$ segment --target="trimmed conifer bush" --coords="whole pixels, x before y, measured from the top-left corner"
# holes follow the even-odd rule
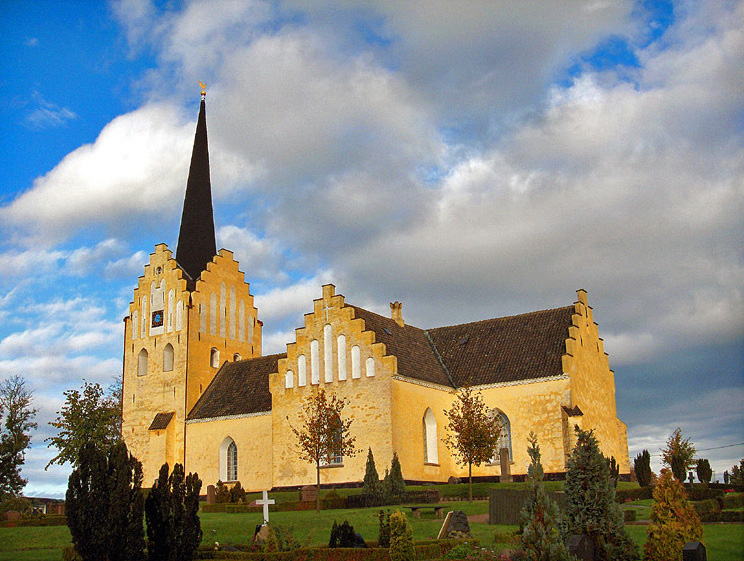
[[[544,472],[541,462],[541,455],[536,435],[531,431],[528,440],[530,444],[528,451],[531,461],[528,471],[529,480],[527,486],[528,497],[521,511],[521,525],[523,529],[521,540],[522,546],[529,561],[569,561],[571,557],[562,539],[560,530],[562,523],[562,519],[558,505],[547,495],[543,482]]]
[[[386,548],[390,547],[390,515],[389,510],[386,514],[383,510],[380,510],[378,516],[379,522],[378,545],[379,547]]]
[[[648,538],[644,548],[644,559],[648,561],[665,561],[681,559],[681,553],[685,543],[689,541],[702,541],[703,535],[703,530],[700,519],[689,501],[683,486],[668,469],[663,469],[660,476],[659,481],[654,490],[654,502],[647,534]]]
[[[566,523],[568,535],[580,534],[589,536],[594,543],[595,554],[598,561],[637,561],[639,557],[638,549],[624,529],[623,515],[615,497],[615,489],[610,478],[610,463],[600,452],[598,442],[592,431],[586,431],[576,427],[577,442],[567,462],[566,481],[564,487],[566,498]]]
[[[400,497],[405,493],[405,482],[403,477],[400,463],[397,455],[394,451],[389,474],[389,478],[390,492],[393,496]]]
[[[647,487],[651,485],[652,475],[652,471],[650,465],[650,453],[645,449],[634,459],[634,469],[638,483],[642,487]]]
[[[703,458],[698,460],[696,468],[697,475],[700,482],[705,484],[709,484],[712,478],[712,469],[710,465],[709,460]]]
[[[415,558],[415,551],[412,538],[412,530],[404,513],[399,511],[390,514],[390,547],[389,552],[391,561],[413,561]]]
[[[371,448],[369,448],[366,464],[366,468],[363,483],[363,493],[374,500],[377,499],[382,503],[382,488],[378,472],[377,471],[373,455]]]

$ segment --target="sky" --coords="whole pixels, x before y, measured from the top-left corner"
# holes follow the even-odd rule
[[[199,80],[207,83],[207,114],[217,245],[233,250],[250,283],[264,328],[264,353],[283,352],[327,281],[350,302],[387,315],[389,301],[402,301],[405,322],[427,328],[569,305],[586,288],[615,375],[618,416],[627,424],[630,457],[649,449],[655,471],[660,468],[659,450],[677,426],[710,461],[717,478],[744,456],[744,46],[744,2],[717,1],[471,1],[241,1],[235,0],[71,2],[10,0],[0,4],[0,136],[0,380],[18,373],[34,392],[38,424],[23,469],[26,496],[62,497],[70,466],[43,468],[55,454],[46,444],[67,389],[81,388],[84,380],[109,386],[122,371],[123,323],[139,274],[157,242],[175,248],[200,95]]]

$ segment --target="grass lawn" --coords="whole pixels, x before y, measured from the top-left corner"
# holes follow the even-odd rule
[[[302,544],[323,545],[327,543],[334,520],[340,523],[347,519],[367,541],[376,541],[378,533],[378,508],[322,511],[317,516],[315,511],[283,512],[270,513],[271,522],[287,527],[292,526],[294,535]],[[50,560],[61,561],[61,549],[70,543],[69,529],[63,526],[48,527],[0,528],[0,561]],[[262,523],[262,515],[258,513],[225,514],[221,513],[201,513],[200,518],[204,536],[203,543],[211,545],[215,542],[239,544],[249,542],[256,525]],[[704,525],[704,540],[710,561],[739,561],[744,559],[744,524],[716,524]],[[475,522],[470,524],[473,536],[479,540],[483,546],[495,546],[498,550],[510,548],[509,540],[517,526],[495,526]],[[391,512],[398,508],[407,513],[412,527],[414,540],[424,540],[436,537],[442,522],[429,513],[419,519],[410,517],[410,509],[403,507],[390,507]],[[488,501],[445,503],[445,510],[459,509],[470,515],[488,513]],[[627,529],[636,543],[642,546],[646,539],[647,525],[627,525]],[[650,501],[637,501],[622,506],[640,511],[650,510]]]

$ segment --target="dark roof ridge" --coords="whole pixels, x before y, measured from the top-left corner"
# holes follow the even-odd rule
[[[284,353],[276,353],[269,355],[264,355],[247,358],[236,361],[228,361],[233,363],[246,363],[263,359],[284,358],[288,357],[285,351]],[[224,363],[229,363],[227,361]]]
[[[515,318],[523,318],[540,314],[558,311],[559,310],[573,309],[575,305],[570,305],[568,306],[563,306],[555,308],[550,308],[529,312],[493,318],[489,318],[456,324],[447,325],[430,328],[426,330],[427,333],[435,330],[466,326],[471,325],[481,324],[498,320],[507,320]]]
[[[434,353],[450,383],[453,388],[457,388],[458,387],[455,383],[450,373],[448,368],[444,362],[439,352],[431,338],[428,331],[424,331],[427,339]]]

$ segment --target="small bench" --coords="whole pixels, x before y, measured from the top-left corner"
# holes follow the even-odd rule
[[[443,509],[446,507],[440,506],[425,505],[427,506],[410,506],[410,507],[413,517],[417,518],[421,518],[421,511],[431,509],[434,513],[435,518],[442,519],[443,517]]]

